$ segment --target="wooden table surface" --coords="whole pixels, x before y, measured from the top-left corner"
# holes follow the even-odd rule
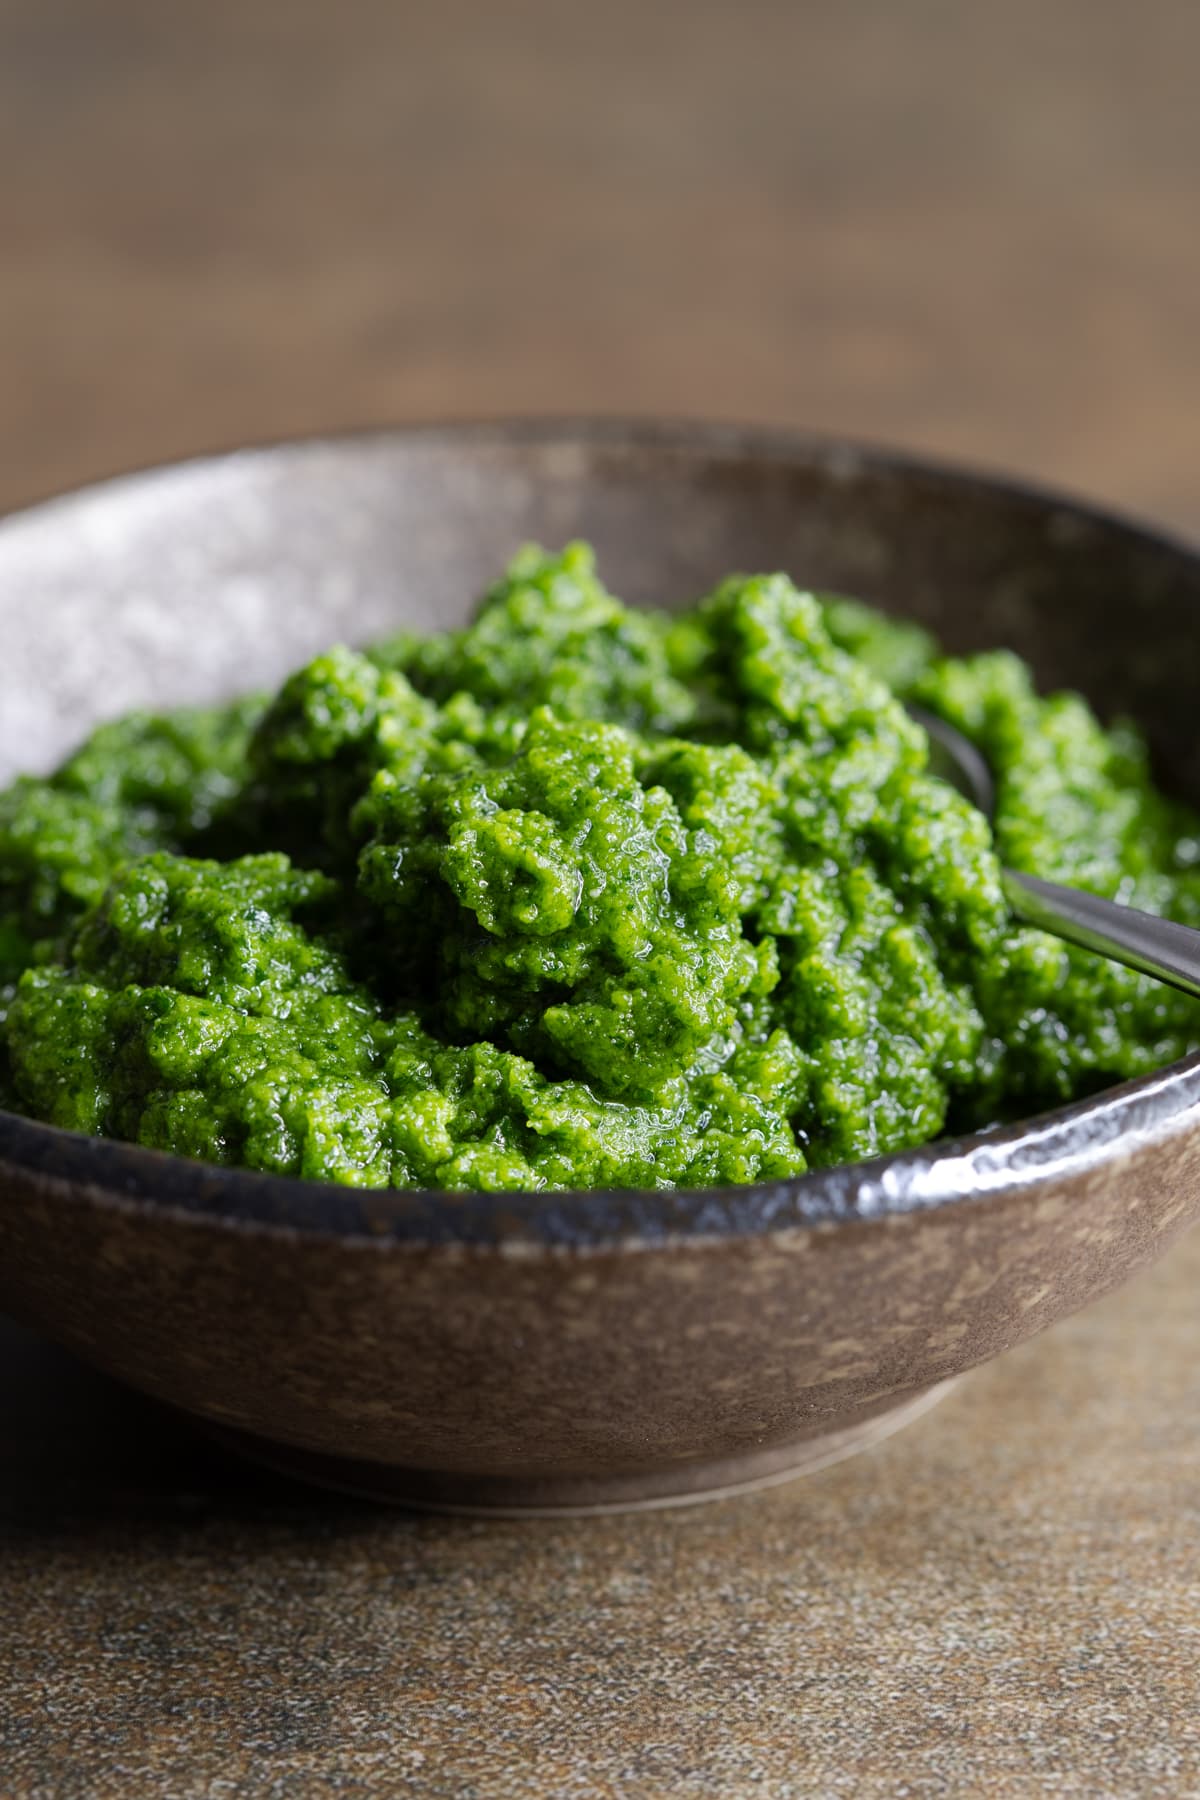
[[[626,410],[793,422],[913,445],[1048,478],[1196,532],[1200,525],[1200,11],[1193,0],[1011,0],[1001,7],[919,0],[570,5],[564,0],[240,0],[0,0],[0,509],[129,466],[280,435],[433,415]],[[970,1380],[933,1415],[877,1454],[771,1496],[694,1513],[536,1529],[425,1523],[328,1502],[243,1474],[156,1413],[17,1332],[0,1333],[0,1793],[27,1800],[254,1795],[425,1796],[1200,1795],[1200,1478],[1199,1235],[1138,1284]]]

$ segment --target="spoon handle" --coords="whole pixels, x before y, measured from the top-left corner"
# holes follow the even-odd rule
[[[1013,912],[1024,922],[1152,976],[1200,998],[1200,931],[1079,890],[1006,869],[1003,873],[1005,892]]]

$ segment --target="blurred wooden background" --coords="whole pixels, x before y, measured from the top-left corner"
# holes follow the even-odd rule
[[[1047,476],[1191,527],[1200,526],[1200,14],[1194,0],[1008,0],[1002,7],[942,0],[610,0],[602,7],[532,0],[0,0],[0,507],[133,464],[276,435],[419,416],[578,409],[657,411],[795,422],[903,442]]]

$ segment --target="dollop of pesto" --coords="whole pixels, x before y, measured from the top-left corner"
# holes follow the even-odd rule
[[[522,552],[463,631],[397,638],[364,653],[337,646],[293,674],[275,697],[105,724],[49,779],[21,778],[0,796],[0,1103],[46,1121],[212,1161],[360,1185],[490,1190],[722,1184],[788,1176],[1032,1112],[1163,1065],[1200,1043],[1200,1006],[1155,982],[1011,923],[1000,887],[1000,860],[1200,924],[1200,821],[1155,792],[1136,732],[1103,729],[1077,695],[1039,697],[1023,664],[1006,652],[945,660],[928,634],[847,599],[801,592],[783,575],[732,577],[686,613],[634,612],[605,591],[586,545]],[[995,827],[928,770],[927,741],[902,706],[913,696],[978,742],[999,778]]]

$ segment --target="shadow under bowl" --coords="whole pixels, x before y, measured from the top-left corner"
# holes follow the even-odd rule
[[[711,1191],[478,1196],[359,1191],[212,1167],[0,1114],[0,1305],[126,1381],[209,1422],[236,1443],[302,1475],[418,1504],[521,1512],[658,1504],[737,1489],[850,1454],[916,1413],[953,1379],[1122,1282],[1200,1215],[1200,1058],[1028,1124],[793,1180]],[[1200,557],[1182,546],[1063,498],[830,440],[686,424],[536,422],[395,431],[249,451],[120,479],[0,522],[0,775],[51,764],[96,721],[131,707],[211,699],[269,683],[333,640],[367,641],[399,626],[451,627],[522,540],[592,539],[608,584],[633,603],[690,600],[731,569],[777,568],[927,622],[955,653],[1004,643],[1032,662],[1043,684],[1078,686],[1099,708],[1135,716],[1185,792],[1200,795],[1194,676]]]

